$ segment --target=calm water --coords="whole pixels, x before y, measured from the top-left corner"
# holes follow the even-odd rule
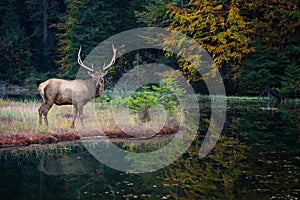
[[[203,103],[201,114],[201,123],[197,137],[188,150],[177,161],[162,169],[151,173],[135,174],[125,173],[106,166],[94,158],[81,143],[60,144],[18,149],[4,149],[0,150],[1,161],[0,166],[0,193],[1,199],[173,199],[177,198],[186,199],[297,199],[300,195],[300,124],[299,105],[280,105],[277,111],[264,111],[260,109],[263,103],[233,102],[228,105],[226,122],[221,138],[211,153],[203,159],[199,159],[197,155],[208,126],[209,110]],[[153,151],[167,144],[170,140],[168,137],[163,139],[134,141],[114,141],[118,146],[129,151]]]

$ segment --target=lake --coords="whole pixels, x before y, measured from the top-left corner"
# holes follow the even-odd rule
[[[198,158],[199,150],[208,127],[210,112],[209,107],[205,101],[201,103],[201,113],[199,130],[191,145],[186,152],[168,166],[152,172],[138,173],[123,172],[109,167],[96,159],[90,152],[87,146],[79,142],[74,142],[46,145],[41,145],[19,148],[0,149],[0,193],[1,199],[298,199],[300,195],[300,125],[299,104],[283,104],[277,106],[278,110],[268,111],[259,108],[265,106],[267,102],[230,101],[227,108],[226,121],[221,136],[211,152],[203,158]],[[115,145],[129,152],[149,152],[154,151],[166,145],[172,140],[172,136],[150,138],[137,140],[119,139],[112,141]],[[98,143],[93,145],[101,144],[105,146],[106,142],[99,139]],[[131,165],[143,165],[143,163],[136,163],[132,160]],[[115,162],[119,161],[112,155],[108,155]]]

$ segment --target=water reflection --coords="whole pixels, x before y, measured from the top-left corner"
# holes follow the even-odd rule
[[[208,107],[202,106],[201,115],[201,123],[197,137],[187,151],[174,163],[160,170],[151,173],[137,174],[124,173],[107,167],[94,158],[81,143],[48,145],[19,149],[0,149],[0,176],[1,180],[0,193],[2,199],[52,199],[56,198],[67,199],[273,199],[298,199],[300,190],[299,186],[300,174],[300,139],[299,134],[300,126],[299,105],[283,105],[276,111],[269,112],[258,109],[262,106],[258,104],[240,103],[235,102],[230,104],[227,113],[226,123],[221,138],[211,153],[203,159],[199,159],[198,154],[209,123],[210,112]],[[113,143],[127,151],[132,152],[154,151],[169,143],[172,138],[160,138],[156,140],[139,141],[117,140]]]
[[[75,154],[44,154],[39,161],[38,168],[38,170],[42,172],[46,175],[51,175],[55,176],[64,175],[72,175],[87,174],[91,172],[100,167],[96,165],[97,161],[96,163],[91,156],[87,156],[86,153],[80,152],[79,152]]]

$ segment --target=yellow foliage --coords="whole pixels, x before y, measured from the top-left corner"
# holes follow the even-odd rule
[[[255,50],[250,47],[252,41],[250,36],[253,31],[250,26],[252,24],[246,20],[240,13],[239,5],[240,0],[232,0],[227,6],[219,1],[213,1],[191,0],[189,4],[189,8],[182,9],[175,6],[169,6],[168,14],[172,21],[168,28],[181,32],[190,36],[203,46],[209,52],[218,68],[221,69],[225,66],[234,66],[235,71],[239,68],[243,56]],[[180,68],[188,74],[190,80],[194,80],[198,78],[194,74],[196,71],[192,69],[188,62],[180,60]],[[178,45],[178,40],[166,40],[167,46]]]

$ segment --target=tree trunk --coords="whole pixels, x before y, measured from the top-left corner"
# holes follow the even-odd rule
[[[140,118],[141,122],[146,123],[144,122],[151,121],[149,110],[149,109],[146,108],[142,110],[141,117]]]

